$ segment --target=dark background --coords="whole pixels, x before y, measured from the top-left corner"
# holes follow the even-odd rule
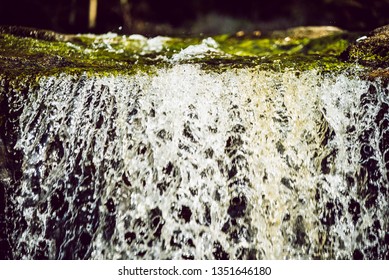
[[[87,32],[104,33],[109,31],[123,33],[138,33],[146,35],[185,35],[231,33],[241,30],[249,32],[254,30],[267,31],[277,29],[282,29],[302,25],[333,25],[351,31],[361,31],[370,30],[389,23],[389,0],[241,0],[237,1],[219,0],[98,0],[98,8],[95,26],[89,26],[89,0],[0,0],[0,25],[17,25],[47,29],[65,33],[80,33]]]

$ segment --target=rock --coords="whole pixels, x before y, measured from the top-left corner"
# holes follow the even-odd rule
[[[387,25],[376,29],[371,32],[366,36],[363,36],[356,40],[356,42],[351,45],[341,54],[341,58],[346,61],[351,62],[356,62],[364,66],[372,67],[375,70],[379,68],[385,68],[389,67],[389,25]]]
[[[7,167],[7,159],[6,148],[2,139],[0,137],[0,259],[9,259],[10,257],[9,245],[8,241],[6,221],[6,192],[10,185],[10,173]]]
[[[10,26],[12,27],[0,27],[0,71],[6,76],[13,78],[23,77],[27,74],[33,77],[63,73],[81,73],[85,72],[94,73],[98,72],[104,75],[109,75],[113,72],[129,74],[138,72],[151,73],[156,69],[169,67],[173,64],[183,64],[190,63],[199,64],[204,69],[209,69],[213,71],[221,71],[233,68],[245,68],[256,67],[263,70],[269,70],[280,71],[284,69],[294,69],[299,71],[315,69],[319,71],[337,71],[354,65],[356,61],[367,68],[366,73],[380,67],[387,67],[389,63],[388,49],[389,27],[387,26],[374,30],[368,37],[362,37],[355,43],[356,35],[331,26],[309,27],[297,27],[282,31],[278,31],[259,37],[236,37],[225,34],[206,39],[202,38],[163,38],[159,37],[148,39],[144,37],[122,36],[112,33],[100,35],[68,35],[60,34],[50,31]],[[174,59],[192,49],[199,50],[195,55],[183,60]],[[204,47],[202,42],[213,40],[212,50]],[[355,42],[351,47],[349,42]]]
[[[345,31],[336,27],[332,26],[302,26],[300,27],[296,27],[288,29],[284,31],[274,31],[272,34],[273,37],[282,38],[288,37],[291,39],[315,39],[329,36],[334,35],[345,33]]]
[[[378,68],[380,69],[373,70],[368,73],[368,78],[371,80],[375,80],[373,79],[379,78],[385,82],[389,82],[389,71],[388,67],[387,69]]]
[[[27,37],[35,39],[43,40],[48,41],[64,41],[69,39],[68,37],[70,36],[61,34],[51,31],[25,27],[13,26],[0,26],[0,34],[9,34],[20,37]]]

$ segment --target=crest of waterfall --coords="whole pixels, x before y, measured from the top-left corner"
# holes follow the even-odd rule
[[[37,87],[11,101],[20,105],[16,150],[20,154],[22,175],[17,181],[11,195],[13,229],[10,239],[14,246],[14,258],[87,259],[319,259],[386,258],[388,253],[389,101],[388,88],[377,82],[362,81],[354,75],[287,71],[278,73],[253,69],[238,69],[215,73],[201,69],[195,65],[182,64],[159,70],[153,75],[141,74],[101,77],[69,75],[41,78]]]

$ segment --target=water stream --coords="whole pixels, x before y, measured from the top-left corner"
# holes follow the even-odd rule
[[[13,257],[19,259],[47,258],[52,259],[316,259],[387,258],[389,229],[388,187],[389,183],[389,89],[378,82],[363,81],[355,73],[320,74],[315,71],[262,71],[254,68],[229,70],[219,73],[203,70],[196,64],[178,63],[172,67],[159,69],[155,74],[96,76],[63,74],[58,77],[40,78],[38,87],[16,97],[12,101],[20,115],[18,119],[18,137],[15,147],[21,158],[21,176],[14,186],[10,200],[11,209],[10,242],[13,248]]]

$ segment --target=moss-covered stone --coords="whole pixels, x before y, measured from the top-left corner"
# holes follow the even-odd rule
[[[361,36],[355,43],[351,44],[341,56],[345,61],[354,61],[365,66],[376,68],[385,68],[389,67],[389,25],[385,26],[381,27],[374,30],[366,36]]]
[[[2,74],[10,78],[16,77],[54,75],[61,73],[89,73],[95,75],[102,75],[119,73],[128,74],[139,72],[153,73],[158,68],[171,66],[178,63],[194,63],[199,64],[205,69],[216,71],[222,71],[234,68],[242,68],[253,67],[263,70],[282,71],[289,68],[298,71],[314,69],[321,71],[336,71],[348,68],[355,63],[355,59],[359,54],[367,49],[372,51],[374,55],[367,57],[364,61],[378,61],[379,66],[388,64],[386,38],[387,30],[376,30],[374,39],[368,39],[350,47],[350,42],[354,42],[358,35],[349,33],[335,28],[325,27],[306,27],[274,32],[261,37],[255,36],[248,37],[223,35],[215,36],[212,40],[217,46],[207,47],[204,38],[177,38],[159,37],[148,39],[139,35],[121,36],[111,33],[103,35],[65,35],[47,31],[16,27],[1,27],[0,32],[0,69]],[[184,49],[203,46],[205,51],[199,55],[190,56],[184,59],[175,59]],[[373,64],[365,63],[363,65],[370,66]],[[338,56],[343,53],[341,61]]]

